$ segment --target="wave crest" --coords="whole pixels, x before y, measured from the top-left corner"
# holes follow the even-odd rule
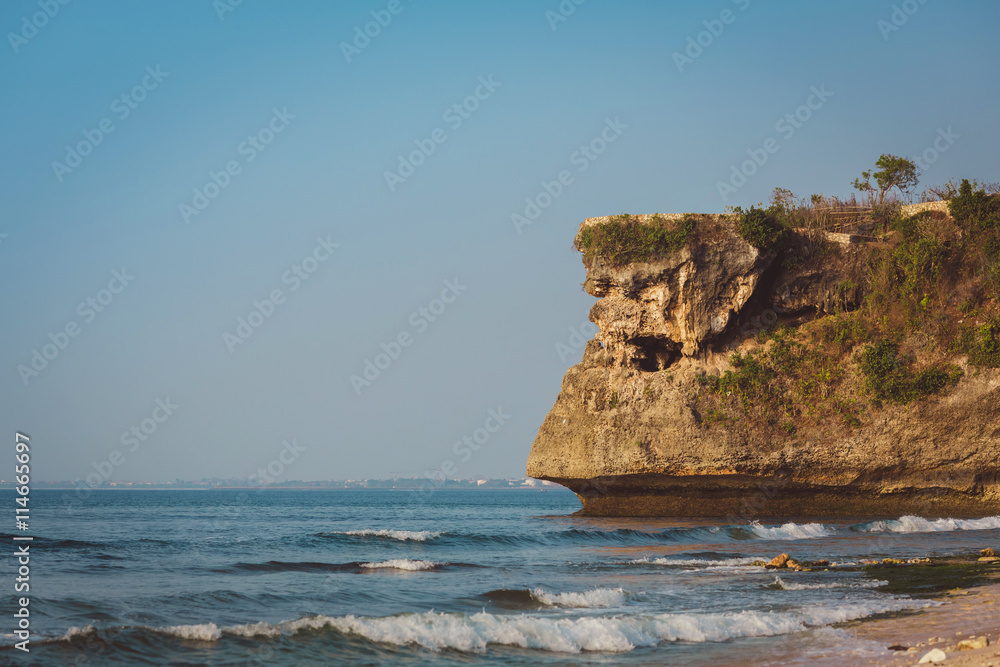
[[[361,617],[352,615],[340,617],[314,616],[274,624],[265,622],[223,627],[211,623],[142,629],[187,640],[216,641],[227,635],[248,638],[268,638],[308,631],[328,630],[378,643],[400,646],[412,645],[435,651],[449,649],[483,654],[490,645],[516,647],[554,652],[577,653],[585,651],[627,652],[639,647],[653,647],[667,641],[717,642],[746,637],[764,637],[803,631],[808,628],[853,620],[877,614],[929,606],[934,603],[906,600],[888,600],[830,606],[813,606],[795,611],[773,612],[751,611],[697,614],[682,613],[628,616],[588,616],[573,618],[527,615],[500,615],[482,612],[471,615],[432,612],[403,614],[385,617]],[[86,628],[71,628],[63,637],[68,640],[93,630]]]
[[[82,627],[73,626],[68,629],[62,636],[54,639],[53,641],[65,641],[69,642],[79,637],[85,637],[98,632],[93,624],[88,624]]]
[[[177,637],[183,639],[211,642],[219,640],[223,633],[215,623],[206,623],[204,624],[182,625],[155,628],[151,628],[152,631]]]
[[[908,515],[895,520],[882,520],[870,522],[859,527],[860,531],[869,532],[919,533],[928,532],[941,532],[967,530],[979,530],[1000,529],[1000,516],[985,517],[980,519],[963,519],[943,518],[934,520]]]
[[[443,534],[442,532],[430,531],[425,530],[421,531],[395,530],[383,529],[364,529],[360,530],[342,531],[330,533],[319,533],[323,536],[338,536],[343,535],[357,537],[373,537],[384,538],[402,541],[425,541],[439,537]]]
[[[832,535],[832,531],[821,523],[798,524],[790,522],[782,525],[773,527],[763,526],[755,520],[749,527],[750,531],[758,537],[773,540],[786,540],[809,539],[828,536]]]
[[[281,624],[287,632],[328,628],[375,642],[396,645],[415,645],[435,651],[447,649],[483,653],[489,645],[501,645],[555,652],[578,653],[584,651],[627,652],[639,647],[653,647],[665,641],[720,642],[736,638],[770,636],[802,631],[808,628],[857,619],[875,614],[922,607],[929,603],[904,600],[858,603],[832,607],[817,606],[793,612],[766,612],[752,611],[706,614],[665,614],[653,616],[605,616],[558,619],[525,615],[496,615],[484,612],[468,616],[458,614],[431,612],[384,617],[311,617]]]
[[[775,577],[773,586],[779,589],[792,591],[797,590],[806,590],[829,589],[841,588],[872,589],[882,586],[888,585],[888,581],[878,580],[866,580],[850,582],[846,581],[829,583],[804,583],[786,582],[779,577]]]
[[[394,569],[410,571],[419,571],[432,570],[442,565],[441,563],[425,560],[397,559],[392,559],[384,561],[361,563],[359,567],[367,569]]]
[[[531,591],[531,597],[544,605],[553,606],[584,608],[616,607],[624,605],[630,594],[620,588],[598,588],[583,592],[575,592],[553,593],[540,588],[536,588]]]
[[[628,561],[627,564],[643,564],[682,567],[682,566],[715,567],[739,567],[752,565],[755,562],[771,560],[760,555],[759,557],[748,557],[717,559],[686,559],[663,557],[659,557],[655,558],[645,557]]]

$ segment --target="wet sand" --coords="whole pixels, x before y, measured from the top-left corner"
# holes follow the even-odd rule
[[[947,657],[941,664],[968,667],[1000,666],[1000,584],[990,584],[984,586],[952,591],[937,600],[942,604],[905,617],[871,620],[846,630],[859,639],[881,643],[886,649],[884,655],[867,661],[863,664],[888,666],[917,665],[920,659],[933,649],[940,649]],[[958,650],[959,641],[986,636],[990,646],[981,649]],[[892,645],[905,646],[910,650],[887,650]]]

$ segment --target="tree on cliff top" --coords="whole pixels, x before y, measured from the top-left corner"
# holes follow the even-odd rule
[[[856,178],[852,183],[853,187],[863,193],[868,193],[869,201],[880,206],[884,203],[885,197],[892,188],[897,188],[904,196],[917,185],[919,176],[916,165],[909,159],[889,154],[882,154],[876,163],[877,171],[864,171],[860,178]],[[875,186],[870,182],[874,176]]]

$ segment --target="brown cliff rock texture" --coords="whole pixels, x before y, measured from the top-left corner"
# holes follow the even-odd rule
[[[613,266],[599,258],[590,264],[584,288],[598,299],[589,315],[600,331],[588,342],[581,362],[566,372],[558,398],[538,431],[527,464],[527,475],[565,485],[577,493],[588,516],[722,516],[752,518],[763,516],[977,516],[1000,513],[1000,373],[995,369],[969,369],[963,357],[952,360],[966,372],[958,383],[943,393],[904,405],[878,404],[851,426],[805,419],[786,428],[751,420],[714,424],[699,399],[701,377],[731,369],[731,354],[763,351],[768,343],[753,335],[758,328],[778,321],[792,328],[809,329],[837,310],[852,310],[863,297],[859,274],[868,258],[868,243],[847,245],[820,261],[815,254],[816,242],[795,231],[784,260],[748,245],[724,216],[699,216],[698,234],[679,251],[662,260]],[[858,382],[847,379],[841,391],[862,395]],[[581,229],[608,219],[600,218],[584,221]]]

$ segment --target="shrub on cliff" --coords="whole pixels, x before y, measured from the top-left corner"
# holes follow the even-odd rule
[[[765,209],[752,206],[749,210],[745,211],[738,207],[734,210],[739,215],[738,230],[741,237],[756,248],[765,252],[780,249],[788,238],[790,230],[782,219],[784,211],[779,205],[774,205]]]
[[[827,345],[835,345],[840,352],[849,352],[859,343],[870,338],[871,328],[864,318],[854,313],[849,314],[838,314],[820,320],[817,324],[817,333],[821,342]]]
[[[967,326],[961,329],[952,347],[955,351],[967,354],[969,363],[975,366],[980,366],[996,368],[1000,368],[1000,318],[978,327]]]
[[[948,385],[957,383],[963,373],[958,367],[950,364],[945,366],[933,366],[916,371],[911,368],[913,361],[912,357],[899,355],[899,345],[886,338],[864,348],[859,358],[861,370],[865,377],[865,385],[876,400],[905,404],[926,396],[937,393]]]
[[[962,229],[965,256],[963,260],[968,271],[977,277],[986,288],[992,291],[994,302],[1000,302],[1000,195],[990,195],[982,188],[975,187],[967,179],[963,179],[957,193],[949,202],[949,211],[956,224]]]
[[[959,194],[960,182],[957,182],[953,179],[949,179],[945,184],[934,186],[929,186],[920,194],[920,202],[933,202],[943,200],[950,200]],[[987,181],[981,184],[974,178],[971,182],[971,189],[976,190],[982,189],[988,194],[996,195],[1000,193],[1000,182],[991,182]]]
[[[769,335],[770,344],[756,355],[735,353],[729,358],[733,368],[720,375],[701,374],[696,380],[701,388],[697,400],[713,410],[738,407],[743,416],[741,423],[757,422],[773,426],[784,420],[786,433],[792,435],[787,426],[790,422],[793,430],[806,421],[821,421],[829,417],[838,418],[848,426],[858,426],[857,407],[838,397],[835,392],[845,378],[844,367],[837,354],[827,345],[802,336],[797,331],[780,327]],[[705,420],[709,424],[723,420]]]
[[[576,249],[582,253],[585,266],[590,267],[598,257],[612,266],[622,266],[632,263],[653,261],[670,256],[685,246],[695,226],[695,216],[688,214],[679,221],[674,222],[656,214],[645,224],[637,216],[621,214],[607,221],[586,227],[579,234],[576,240]]]
[[[913,242],[900,245],[894,252],[894,260],[904,280],[901,289],[902,296],[919,299],[921,292],[921,287],[929,288],[940,280],[941,274],[948,257],[947,249],[941,244],[931,239],[921,238]]]
[[[889,229],[894,221],[900,217],[902,209],[902,204],[896,200],[890,200],[880,203],[872,203],[870,214],[876,229],[881,230]]]
[[[954,220],[966,230],[985,229],[991,230],[1000,228],[1000,197],[988,195],[983,189],[974,189],[972,185],[968,179],[963,179],[956,195],[950,199],[948,203],[949,211]]]
[[[966,290],[979,281],[974,275],[979,262],[972,257],[979,250],[965,242],[959,229],[942,211],[923,211],[912,216],[894,218],[889,227],[894,232],[885,244],[868,248],[868,271],[865,280],[867,291],[861,311],[872,326],[887,335],[891,332],[908,332],[916,330],[927,332],[951,331],[948,322],[952,319],[956,292]],[[948,346],[949,340],[945,338],[940,340],[944,348]]]
[[[760,359],[754,357],[752,353],[744,355],[736,353],[729,358],[735,370],[727,370],[722,376],[701,374],[696,380],[715,394],[728,397],[735,396],[739,401],[744,414],[748,414],[753,406],[763,406],[770,403],[777,397],[770,385],[775,376],[775,370]]]

